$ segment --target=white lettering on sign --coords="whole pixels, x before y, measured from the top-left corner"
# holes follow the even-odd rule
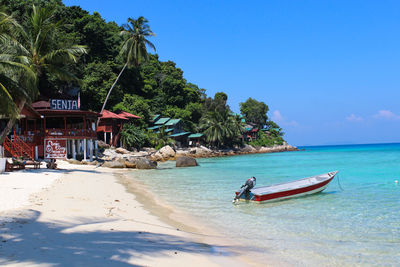
[[[55,139],[49,140],[51,139],[45,139],[44,150],[44,157],[47,159],[65,159],[67,155],[67,143],[66,139]]]
[[[78,100],[74,100],[58,99],[51,99],[50,102],[50,109],[59,110],[77,110],[79,109],[78,104]]]

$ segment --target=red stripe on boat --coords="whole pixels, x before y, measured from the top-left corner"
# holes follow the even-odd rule
[[[264,201],[279,198],[305,193],[322,187],[328,184],[334,177],[331,178],[321,183],[306,187],[285,191],[270,194],[262,195],[254,195],[254,201]]]

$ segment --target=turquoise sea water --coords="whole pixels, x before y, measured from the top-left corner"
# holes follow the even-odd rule
[[[174,168],[174,162],[163,163],[158,170],[134,172],[132,175],[147,185],[156,196],[189,213],[199,220],[218,229],[222,235],[233,237],[241,243],[249,246],[249,253],[255,252],[254,257],[258,260],[268,259],[270,255],[282,260],[283,264],[306,266],[400,266],[400,184],[396,184],[394,180],[400,181],[400,144],[378,144],[370,145],[303,147],[306,151],[248,155],[221,158],[199,159],[200,167],[188,168]],[[257,176],[257,186],[289,181],[335,170],[339,170],[339,176],[342,192],[336,177],[324,192],[310,196],[272,203],[259,204],[251,203],[242,203],[236,206],[231,203],[234,193],[250,176]]]

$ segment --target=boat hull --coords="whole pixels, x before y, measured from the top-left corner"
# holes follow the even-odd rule
[[[308,186],[304,186],[297,188],[277,192],[273,192],[261,194],[256,194],[251,191],[247,199],[244,197],[240,198],[240,200],[250,200],[258,203],[273,202],[287,199],[300,197],[304,196],[318,193],[324,190],[333,179],[337,172],[333,172],[328,178],[318,183],[313,184]],[[267,186],[263,188],[268,188]]]

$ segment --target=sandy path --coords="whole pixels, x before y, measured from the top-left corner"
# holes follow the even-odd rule
[[[77,166],[62,163],[58,166],[67,169],[60,177],[53,177],[51,187],[30,196],[31,204],[22,208],[0,212],[0,216],[13,219],[11,223],[0,222],[0,265],[28,266],[243,266],[247,264],[238,260],[238,256],[231,253],[220,253],[226,249],[221,246],[212,246],[198,241],[190,234],[177,230],[146,211],[133,194],[128,193],[109,169],[81,165]],[[34,189],[42,189],[43,185]],[[46,170],[41,175],[45,177]]]

